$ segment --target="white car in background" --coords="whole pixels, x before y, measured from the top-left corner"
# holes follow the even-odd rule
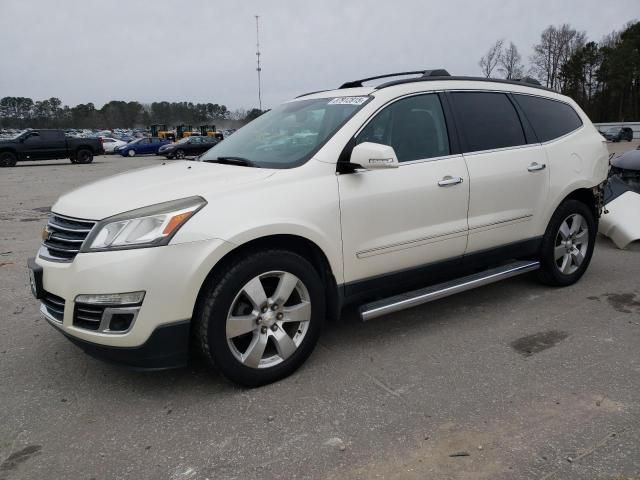
[[[103,179],[63,195],[53,206],[37,258],[29,260],[32,289],[49,324],[93,356],[139,368],[168,368],[186,363],[191,345],[228,378],[247,387],[261,385],[289,376],[311,354],[326,318],[337,318],[345,304],[360,305],[361,319],[367,320],[533,270],[544,284],[563,287],[576,283],[588,267],[594,248],[608,166],[606,143],[579,106],[568,97],[527,82],[455,77],[442,70],[417,72],[422,76],[365,87],[362,82],[400,75],[393,74],[345,83],[340,89],[306,94],[272,109],[211,148],[196,161],[176,161]]]
[[[114,153],[116,149],[122,147],[128,143],[114,138],[106,137],[101,137],[105,153],[110,154]]]

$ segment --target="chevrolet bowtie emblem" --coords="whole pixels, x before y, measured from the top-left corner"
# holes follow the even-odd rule
[[[42,240],[44,241],[48,241],[51,237],[52,233],[48,228],[46,225],[43,229],[42,234]]]

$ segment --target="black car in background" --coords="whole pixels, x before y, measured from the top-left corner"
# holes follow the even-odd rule
[[[76,138],[66,136],[64,130],[48,129],[31,129],[22,132],[10,138],[0,140],[0,167],[13,167],[19,161],[51,160],[68,158],[73,163],[92,163],[94,155],[104,154],[104,148],[101,140],[97,138]]]
[[[157,153],[164,156],[169,159],[181,159],[187,156],[194,156],[202,154],[214,146],[219,140],[213,137],[205,136],[193,136],[181,139],[177,142],[162,146]]]
[[[609,141],[618,142],[622,140],[632,141],[633,137],[633,130],[628,127],[612,127],[603,132],[603,136]]]

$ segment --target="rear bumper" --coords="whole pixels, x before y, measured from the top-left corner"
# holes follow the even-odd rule
[[[137,347],[115,347],[89,342],[67,334],[53,322],[47,322],[53,327],[89,355],[103,361],[120,365],[137,370],[159,370],[182,367],[186,365],[188,360],[189,348],[190,321],[187,320],[160,326],[155,329],[145,343]]]

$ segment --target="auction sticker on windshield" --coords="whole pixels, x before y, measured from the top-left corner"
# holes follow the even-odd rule
[[[328,102],[329,105],[345,105],[343,104],[352,105],[361,105],[367,101],[368,97],[364,96],[357,97],[339,97],[335,98]]]

